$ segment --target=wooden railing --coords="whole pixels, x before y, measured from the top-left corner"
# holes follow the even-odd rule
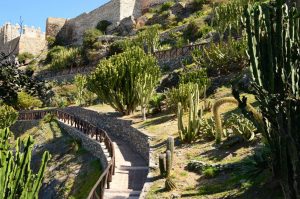
[[[20,112],[18,120],[37,120],[42,119],[45,115],[50,114],[55,115],[58,119],[67,124],[68,124],[82,132],[84,134],[92,138],[94,138],[99,142],[104,142],[105,145],[110,157],[110,160],[108,160],[108,165],[102,173],[98,180],[92,189],[89,194],[88,199],[103,199],[106,184],[108,189],[110,188],[110,183],[112,180],[112,176],[115,172],[115,153],[113,144],[111,140],[105,131],[88,122],[81,119],[71,114],[65,112],[61,110],[53,109],[52,110],[30,111],[24,111]]]

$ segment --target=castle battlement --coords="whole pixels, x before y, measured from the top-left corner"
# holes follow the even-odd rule
[[[4,25],[0,27],[0,52],[9,53],[11,52],[11,50],[15,49],[15,50],[14,54],[18,54],[24,52],[28,52],[34,54],[38,54],[45,48],[46,42],[46,38],[45,33],[40,29],[42,28],[37,28],[33,26],[25,26],[27,25],[22,26],[22,27],[18,24],[5,23]],[[16,50],[15,46],[17,46]]]

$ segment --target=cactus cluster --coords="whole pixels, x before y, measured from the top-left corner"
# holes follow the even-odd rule
[[[11,133],[10,133],[9,129],[4,129],[0,131],[0,194],[0,199],[12,199],[16,198],[25,199],[29,199],[38,198],[38,193],[41,186],[46,165],[50,157],[49,153],[45,152],[43,155],[41,165],[38,174],[34,174],[30,168],[30,164],[33,145],[33,137],[26,139],[23,146],[21,141],[19,138],[17,141],[16,147],[14,152],[9,149],[8,139],[9,139]]]
[[[193,90],[194,91],[189,94],[189,110],[188,125],[184,127],[183,120],[183,109],[180,102],[178,105],[178,115],[177,113],[178,121],[178,127],[179,137],[181,141],[187,143],[191,143],[197,139],[199,134],[199,130],[201,125],[201,118],[203,114],[203,110],[199,108],[199,91],[198,86],[199,85],[195,84],[193,86]]]
[[[300,115],[300,80],[299,76],[300,60],[300,11],[292,5],[288,6],[281,3],[284,1],[278,0],[272,4],[265,3],[261,5],[249,6],[244,10],[244,21],[246,29],[248,42],[248,52],[252,77],[253,92],[259,104],[263,118],[263,135],[267,143],[270,148],[272,160],[271,162],[273,174],[276,179],[279,179],[285,198],[300,198],[300,180],[299,176],[300,160],[299,152],[300,148],[299,142],[300,138],[300,125],[299,121]],[[245,115],[251,119],[254,115],[251,110],[246,110],[247,98],[240,98],[238,91],[235,88],[233,93],[235,97],[239,102],[239,106]]]
[[[166,177],[165,186],[166,190],[170,191],[171,190],[176,188],[176,186],[170,176],[173,164],[174,156],[174,138],[172,137],[168,137],[166,145],[167,149],[165,154],[160,154],[159,157],[159,166],[161,177]]]
[[[144,106],[153,92],[153,85],[155,86],[160,76],[160,69],[155,58],[151,54],[146,54],[140,47],[133,47],[128,49],[124,52],[110,57],[109,59],[103,60],[99,63],[95,71],[88,77],[87,84],[87,88],[98,96],[102,101],[107,103],[113,107],[116,110],[126,115],[131,114],[140,105]]]
[[[234,104],[238,106],[239,102],[235,98],[231,97],[224,97],[226,98],[222,98],[216,101],[213,106],[213,114],[216,126],[216,132],[215,136],[216,142],[219,145],[222,140],[223,135],[226,134],[226,130],[224,130],[222,123],[222,119],[220,111],[220,107],[225,104],[228,103]],[[257,129],[261,132],[262,121],[262,117],[260,112],[259,112],[251,105],[247,103],[246,102],[245,109],[250,110],[253,114],[254,121],[256,125]],[[250,135],[249,139],[252,138],[253,134]],[[244,135],[246,134],[241,134]]]

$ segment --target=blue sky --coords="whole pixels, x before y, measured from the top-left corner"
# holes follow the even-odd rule
[[[72,18],[84,12],[88,12],[104,4],[110,0],[0,0],[0,27],[6,22],[10,22],[14,24],[19,23],[21,16],[23,21],[23,25],[33,26],[37,27],[41,27],[44,32],[47,17],[53,17]]]

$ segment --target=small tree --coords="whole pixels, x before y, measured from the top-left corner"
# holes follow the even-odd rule
[[[137,47],[133,47],[120,54],[112,56],[108,59],[101,61],[95,71],[88,78],[87,86],[89,90],[97,94],[100,99],[109,104],[116,110],[126,115],[131,114],[141,102],[140,97],[142,95],[147,97],[152,94],[152,89],[148,90],[147,94],[139,92],[140,83],[145,88],[154,87],[156,81],[160,75],[160,70],[156,60],[153,56],[145,54],[143,50]],[[147,81],[147,78],[152,78],[152,81]]]

